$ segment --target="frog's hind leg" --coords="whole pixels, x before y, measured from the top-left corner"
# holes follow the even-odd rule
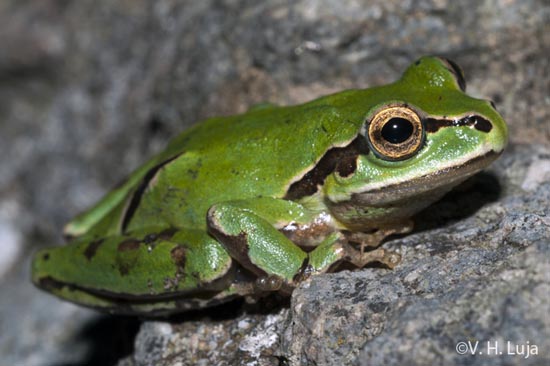
[[[45,249],[38,252],[34,257],[32,278],[36,285],[70,301],[92,307],[120,312],[135,313],[146,313],[178,311],[176,306],[187,303],[189,307],[201,307],[208,301],[216,302],[229,298],[233,294],[237,295],[244,291],[231,285],[236,267],[222,246],[205,232],[198,230],[167,230],[152,232],[148,230],[100,239],[80,238],[66,246]],[[191,303],[194,298],[198,304]]]

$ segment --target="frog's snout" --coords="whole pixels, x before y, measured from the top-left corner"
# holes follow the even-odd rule
[[[492,129],[489,133],[490,135],[488,139],[491,145],[493,151],[499,154],[502,153],[508,142],[508,130],[507,126],[505,122],[500,115],[497,114],[497,118],[492,119]]]

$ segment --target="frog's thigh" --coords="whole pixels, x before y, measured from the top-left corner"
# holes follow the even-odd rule
[[[36,254],[33,263],[33,280],[39,287],[56,288],[77,288],[85,292],[98,294],[106,298],[148,298],[176,296],[199,290],[217,291],[225,288],[230,280],[232,260],[222,246],[205,232],[198,230],[180,230],[176,231],[166,231],[156,234],[142,232],[90,241],[79,240],[66,246],[52,248],[40,251]],[[71,291],[56,291],[63,297],[73,301],[86,304],[87,300],[71,299]]]
[[[223,202],[212,206],[208,213],[208,221],[210,232],[223,243],[229,254],[243,266],[257,275],[263,277],[275,276],[283,280],[284,284],[291,285],[294,276],[298,273],[308,257],[306,253],[281,233],[278,229],[291,222],[302,223],[310,219],[310,214],[300,205],[291,201],[264,197],[248,200]]]

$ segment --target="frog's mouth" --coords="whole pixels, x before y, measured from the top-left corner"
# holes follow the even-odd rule
[[[389,185],[382,188],[377,188],[353,194],[351,200],[360,203],[361,205],[376,206],[384,206],[393,202],[405,200],[424,195],[434,194],[434,201],[468,178],[480,171],[487,166],[502,153],[491,150],[486,153],[473,158],[463,163],[447,167],[436,172],[415,178],[410,180]]]

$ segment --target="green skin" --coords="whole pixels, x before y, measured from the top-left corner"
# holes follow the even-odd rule
[[[489,101],[469,97],[459,88],[463,81],[461,72],[452,62],[434,57],[423,57],[409,67],[399,81],[388,85],[362,90],[348,90],[296,106],[284,107],[263,104],[241,115],[207,119],[175,138],[166,149],[139,168],[120,186],[108,194],[91,209],[77,217],[66,226],[65,232],[71,239],[69,245],[41,250],[34,257],[32,268],[33,283],[65,300],[114,313],[159,315],[209,306],[240,296],[256,297],[270,291],[289,294],[298,283],[316,274],[334,270],[345,261],[359,267],[371,262],[380,262],[391,268],[399,262],[399,255],[377,247],[386,235],[410,231],[412,215],[436,200],[458,183],[485,167],[501,153],[507,143],[507,127]],[[378,150],[367,133],[370,122],[376,112],[395,105],[413,109],[420,117],[424,128],[422,142],[412,155],[402,159],[390,159]],[[456,121],[471,115],[483,117],[485,128],[445,121]],[[427,128],[428,121],[441,122],[439,128]],[[354,153],[350,147],[355,143],[362,147]],[[347,155],[332,155],[334,151],[348,151]]]

